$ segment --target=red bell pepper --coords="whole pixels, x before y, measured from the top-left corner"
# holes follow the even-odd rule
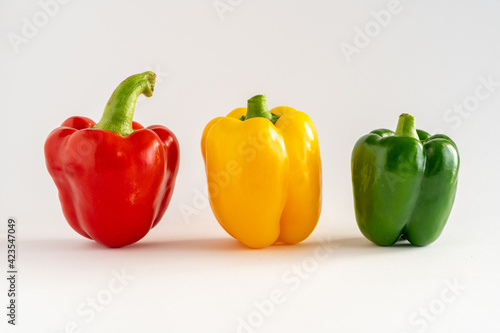
[[[132,120],[136,101],[141,93],[148,97],[152,96],[156,76],[152,71],[130,76],[117,87],[106,105],[103,116],[97,124],[89,118],[81,117],[72,117],[63,122],[61,126],[50,133],[44,147],[47,168],[58,189],[59,197],[64,215],[72,228],[83,236],[109,247],[122,247],[136,242],[145,236],[152,227],[156,226],[164,214],[171,198],[179,165],[179,146],[175,135],[165,127],[156,125],[145,128]]]

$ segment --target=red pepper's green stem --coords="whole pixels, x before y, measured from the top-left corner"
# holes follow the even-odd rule
[[[246,116],[241,120],[246,120],[257,117],[261,117],[265,118],[269,120],[274,124],[279,118],[279,116],[277,116],[268,111],[267,106],[266,95],[256,95],[248,100],[247,105],[247,111]]]
[[[132,121],[137,98],[142,94],[148,97],[152,96],[154,88],[156,76],[153,72],[149,71],[143,73],[130,76],[118,85],[108,101],[101,119],[94,127],[95,128],[113,131],[123,136],[127,136],[133,132]]]
[[[409,114],[404,113],[400,115],[395,134],[397,136],[405,136],[412,137],[418,140],[419,139],[416,128],[415,123],[415,117]]]

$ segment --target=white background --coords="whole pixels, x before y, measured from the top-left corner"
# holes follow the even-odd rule
[[[377,26],[371,13],[386,9],[389,1],[307,1],[221,0],[233,9],[218,15],[212,0],[180,1],[73,1],[52,9],[52,18],[46,15],[38,1],[0,1],[1,201],[1,271],[6,271],[6,217],[15,216],[19,223],[19,290],[18,327],[6,325],[7,281],[0,282],[1,332],[237,332],[242,321],[253,326],[240,327],[239,332],[449,332],[496,331],[500,309],[499,224],[498,134],[500,101],[500,86],[478,88],[482,79],[500,82],[500,2],[492,0],[466,1],[401,0],[398,10],[384,27]],[[122,249],[107,249],[74,233],[63,218],[55,187],[44,165],[43,144],[47,135],[65,119],[77,114],[98,120],[110,94],[122,79],[151,68],[159,75],[153,98],[139,101],[134,119],[145,125],[164,124],[177,134],[181,147],[181,164],[173,199],[161,223],[139,243]],[[211,119],[244,105],[249,97],[259,93],[267,94],[269,106],[288,105],[308,113],[317,125],[322,152],[324,176],[324,209],[316,231],[298,246],[275,246],[260,250],[249,250],[228,236],[217,223],[203,195],[206,185],[199,143],[203,128]],[[350,177],[350,152],[356,140],[371,130],[382,127],[395,129],[398,116],[404,111],[416,115],[418,128],[448,134],[458,145],[461,155],[460,181],[454,209],[440,239],[426,248],[399,246],[383,248],[372,245],[358,231],[354,217]],[[353,45],[358,29],[373,28],[370,41],[348,60],[341,51],[342,42]],[[35,20],[41,26],[16,48],[8,41],[14,34],[23,37],[23,26]],[[121,285],[113,276],[121,271],[132,277]],[[470,110],[458,114],[452,107],[465,102]],[[281,293],[280,303],[270,306],[272,293]],[[86,302],[98,297],[98,310],[92,310]],[[196,214],[182,214],[189,206]]]

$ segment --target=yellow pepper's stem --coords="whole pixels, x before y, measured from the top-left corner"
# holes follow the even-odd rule
[[[269,120],[274,124],[278,119],[280,117],[273,114],[267,109],[267,103],[265,95],[257,95],[250,98],[247,102],[247,111],[246,115],[243,120],[247,120],[252,118],[259,117],[265,118]]]

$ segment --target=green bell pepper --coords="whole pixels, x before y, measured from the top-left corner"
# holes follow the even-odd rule
[[[352,153],[351,166],[355,213],[358,226],[364,236],[377,245],[386,246],[392,245],[400,239],[406,238],[413,245],[424,246],[434,242],[440,235],[447,221],[454,202],[457,186],[459,166],[459,153],[456,145],[449,137],[439,134],[433,136],[415,128],[415,118],[408,114],[401,114],[395,133],[386,129],[375,130],[360,138],[355,145]]]

